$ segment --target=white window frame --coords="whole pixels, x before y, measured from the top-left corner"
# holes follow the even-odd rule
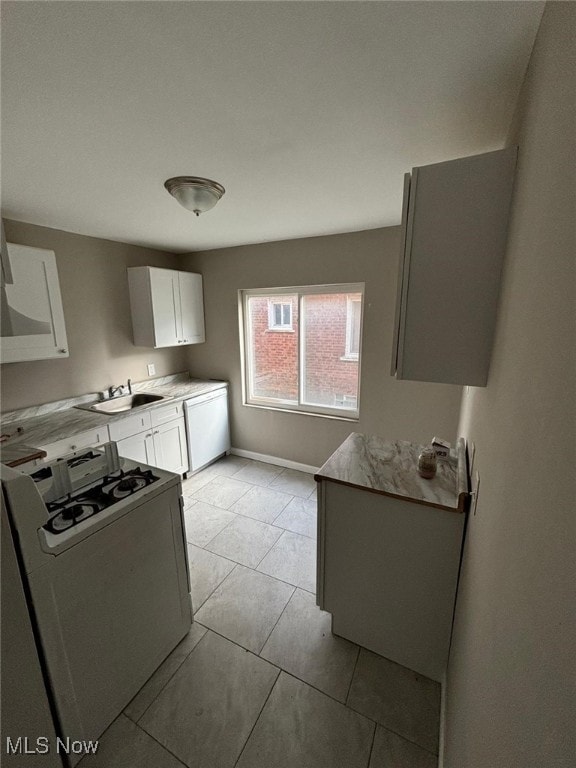
[[[362,299],[358,300],[348,296],[347,301],[346,328],[346,338],[345,351],[344,356],[340,359],[345,360],[355,361],[359,360],[359,354],[362,330],[361,325],[359,330],[358,351],[356,352],[352,351],[353,334],[354,326],[354,315],[353,317],[355,303],[360,303],[360,313],[361,315],[362,303]]]
[[[238,291],[240,346],[241,350],[242,385],[243,405],[247,406],[315,415],[349,421],[358,421],[360,409],[361,373],[365,283],[348,283],[346,284],[334,284],[254,289],[242,289]],[[307,295],[328,294],[326,293],[349,294],[361,293],[360,335],[359,354],[353,358],[359,363],[358,378],[358,393],[356,407],[352,408],[321,406],[303,402],[304,382],[304,367],[302,363],[305,353],[305,318],[302,312],[303,298]],[[253,391],[252,366],[249,358],[250,350],[250,325],[248,303],[249,298],[256,296],[274,297],[272,296],[298,295],[298,357],[299,383],[298,402],[276,398],[267,398],[250,396]],[[348,337],[348,314],[346,332]],[[269,313],[271,305],[275,302],[269,302]]]
[[[293,331],[292,303],[285,301],[269,301],[268,306],[268,330],[285,332],[289,331]],[[276,324],[274,314],[274,309],[277,305],[281,307],[281,317],[284,312],[284,307],[288,307],[290,314],[289,323],[285,323],[281,320],[281,324]]]

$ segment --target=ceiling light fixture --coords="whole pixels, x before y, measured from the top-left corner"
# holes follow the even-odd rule
[[[168,192],[185,208],[193,212],[198,216],[214,207],[225,192],[224,186],[212,180],[198,177],[186,176],[181,177],[174,177],[167,180],[164,185]]]

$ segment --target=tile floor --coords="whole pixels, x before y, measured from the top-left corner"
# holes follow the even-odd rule
[[[434,768],[437,764],[440,685],[330,633],[330,616],[315,606],[316,511],[315,484],[311,475],[230,455],[183,483],[186,528],[195,622],[192,629],[100,739],[98,754],[83,758],[80,768]]]

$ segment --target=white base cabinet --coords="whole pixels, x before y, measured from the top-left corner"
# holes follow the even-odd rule
[[[128,269],[128,276],[134,339],[134,345],[158,348],[205,342],[202,276],[199,274],[152,267],[135,267]]]
[[[318,559],[317,602],[320,608],[332,613],[332,632],[437,681],[441,681],[447,665],[465,515],[412,502],[333,482],[322,480],[319,484],[318,517]]]
[[[59,457],[101,445],[109,441],[109,434],[107,425],[99,428],[88,430],[39,447],[48,454],[42,460],[38,462],[39,464],[51,461]]]
[[[110,439],[117,442],[119,456],[184,475],[188,470],[188,462],[185,421],[182,412],[182,402],[171,404],[122,419],[109,425]]]

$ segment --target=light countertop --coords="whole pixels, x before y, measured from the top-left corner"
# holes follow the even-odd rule
[[[378,436],[352,433],[348,437],[320,469],[315,476],[316,481],[326,480],[443,509],[459,512],[464,512],[468,491],[465,442],[463,438],[459,438],[453,459],[449,461],[438,461],[436,476],[431,479],[423,479],[417,472],[418,456],[425,446],[405,441],[388,442]]]
[[[40,447],[91,429],[104,426],[132,415],[135,411],[127,411],[116,414],[97,413],[79,409],[73,406],[97,400],[94,394],[9,413],[2,416],[2,433],[10,436],[2,445],[2,450],[8,452],[19,444]],[[228,386],[226,381],[193,379],[182,374],[133,384],[133,392],[147,391],[171,397],[171,399],[140,407],[138,411],[160,407],[176,400],[184,400]]]

